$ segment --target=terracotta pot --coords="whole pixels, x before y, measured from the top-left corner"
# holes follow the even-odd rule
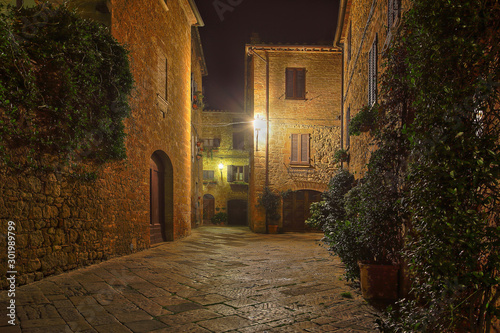
[[[368,300],[372,299],[375,300],[398,300],[399,265],[385,265],[370,263],[358,263],[360,270],[360,275],[361,289],[363,297]]]
[[[278,232],[278,225],[268,225],[268,233],[271,234],[277,234]]]

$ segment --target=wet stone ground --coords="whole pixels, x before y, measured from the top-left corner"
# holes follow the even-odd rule
[[[18,288],[16,295],[17,327],[8,326],[5,314],[0,322],[0,332],[106,332],[298,332],[376,332],[374,324],[378,312],[363,300],[357,289],[353,288],[342,279],[343,269],[338,259],[330,255],[320,243],[321,233],[291,233],[276,235],[255,234],[242,227],[207,227],[197,228],[189,238],[170,243],[165,243],[142,252],[124,257],[116,258],[100,264],[55,276]],[[0,295],[1,312],[6,312],[7,296],[4,290]]]

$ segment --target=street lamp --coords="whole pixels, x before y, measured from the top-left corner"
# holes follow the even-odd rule
[[[220,171],[221,177],[221,182],[223,179],[223,175],[222,173],[224,166],[222,162],[220,163],[219,163],[218,167]]]

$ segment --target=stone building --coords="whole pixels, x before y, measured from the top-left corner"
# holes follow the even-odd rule
[[[198,144],[198,158],[203,160],[203,224],[210,224],[213,216],[218,213],[226,213],[228,225],[248,225],[248,214],[249,160],[252,149],[252,122],[250,117],[245,113],[213,110],[205,110],[202,117],[203,135]]]
[[[191,80],[191,102],[192,106],[191,119],[191,156],[192,168],[191,197],[191,205],[192,209],[191,224],[192,228],[202,224],[203,212],[202,195],[203,197],[203,160],[197,158],[197,144],[202,136],[202,128],[203,98],[202,77],[208,75],[207,67],[205,61],[201,39],[198,31],[198,27],[192,27],[192,52],[191,57],[192,61]]]
[[[195,27],[204,25],[193,0],[151,1],[146,6],[140,1],[119,0],[103,1],[75,1],[71,4],[80,9],[84,15],[108,23],[114,37],[129,49],[132,73],[135,81],[135,91],[131,99],[132,113],[125,121],[127,160],[104,164],[98,168],[97,179],[93,182],[74,181],[67,166],[55,172],[45,173],[25,172],[21,175],[12,175],[0,169],[0,210],[2,220],[14,221],[16,225],[17,279],[19,284],[28,283],[48,275],[101,261],[111,257],[130,253],[150,247],[154,243],[179,239],[190,234],[192,224],[201,219],[201,200],[192,201],[192,194],[201,196],[202,163],[197,161],[193,147],[199,136],[199,125],[192,125],[192,120],[198,123],[201,116],[199,110],[193,110],[192,95],[197,91],[202,91],[201,78],[206,71],[199,36]],[[6,267],[0,267],[1,287],[5,286]]]
[[[410,2],[406,0],[394,0],[378,1],[364,0],[360,1],[340,0],[339,13],[334,45],[343,49],[343,63],[342,74],[343,78],[342,97],[342,110],[343,148],[349,151],[349,160],[343,164],[357,178],[361,178],[366,170],[366,165],[375,146],[371,145],[371,137],[368,131],[358,136],[350,136],[348,129],[350,120],[365,106],[373,106],[378,100],[379,79],[382,72],[382,56],[388,50],[395,27],[399,24],[402,11],[407,10]]]
[[[341,147],[341,117],[342,53],[339,47],[312,45],[283,45],[263,44],[254,41],[246,46],[245,103],[246,110],[255,120],[254,134],[255,140],[251,156],[249,206],[250,227],[255,232],[268,232],[268,224],[263,207],[258,207],[258,198],[267,186],[276,194],[289,191],[288,195],[281,200],[280,219],[277,224],[282,231],[301,231],[305,229],[304,221],[308,217],[310,203],[320,200],[320,193],[326,189],[329,181],[339,166],[333,159],[333,153]]]

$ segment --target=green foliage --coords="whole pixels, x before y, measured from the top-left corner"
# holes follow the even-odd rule
[[[333,155],[333,159],[334,163],[344,162],[348,160],[348,151],[343,149],[339,149],[335,151]]]
[[[409,265],[413,284],[411,297],[400,302],[398,309],[390,314],[390,320],[380,325],[387,332],[489,332],[492,318],[498,317],[499,311],[496,306],[499,298],[500,266],[500,194],[498,182],[500,174],[499,120],[500,45],[497,40],[500,27],[500,5],[494,0],[457,2],[442,0],[430,1],[414,0],[411,9],[403,19],[399,35],[395,38],[383,80],[384,110],[387,114],[387,127],[380,136],[399,138],[401,152],[406,150],[406,168],[399,169],[407,180],[401,184],[404,212],[409,215],[409,230],[405,245],[404,255]]]
[[[127,50],[113,38],[107,28],[94,22],[83,19],[63,5],[58,7],[43,4],[35,7],[16,10],[12,8],[2,10],[0,16],[0,98],[0,152],[5,163],[9,161],[8,151],[22,147],[30,147],[32,164],[38,164],[43,154],[57,155],[65,159],[70,152],[74,160],[90,159],[101,162],[126,157],[124,141],[125,136],[123,120],[129,113],[128,99],[133,85]]]
[[[311,216],[305,221],[306,225],[307,225],[314,229],[322,229],[323,226],[326,221],[327,216],[324,208],[325,206],[325,201],[318,201],[320,202],[315,202],[310,205],[310,210]]]
[[[223,225],[227,223],[228,216],[227,213],[224,212],[220,212],[216,214],[211,218],[211,223],[218,225]]]
[[[263,207],[265,210],[267,218],[272,221],[278,221],[281,217],[279,211],[281,203],[281,195],[273,193],[269,187],[265,187],[263,191],[260,195],[258,199],[258,203],[257,207]]]
[[[373,127],[377,121],[379,113],[378,108],[378,104],[373,106],[365,106],[350,120],[349,125],[349,135],[354,136],[359,136],[364,129],[369,129]]]

